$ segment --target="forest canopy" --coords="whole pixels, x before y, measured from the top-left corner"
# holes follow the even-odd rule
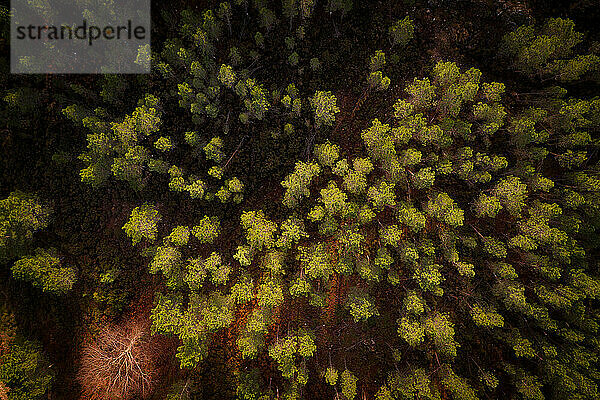
[[[600,13],[589,2],[489,1],[453,1],[241,0],[196,3],[184,0],[153,5],[152,48],[141,47],[133,57],[152,66],[150,74],[46,75],[9,75],[9,31],[2,30],[0,166],[0,399],[240,399],[380,399],[600,399],[600,336]],[[0,17],[8,27],[9,10],[1,6]],[[36,8],[41,17],[52,11],[48,4]]]

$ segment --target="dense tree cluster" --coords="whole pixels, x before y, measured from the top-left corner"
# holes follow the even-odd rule
[[[1,294],[31,290],[55,308],[77,309],[79,356],[76,375],[84,397],[103,399],[155,399],[234,398],[245,400],[333,398],[337,400],[373,399],[598,399],[600,299],[599,249],[600,239],[600,113],[598,48],[567,18],[553,18],[503,31],[494,71],[445,55],[415,55],[415,46],[424,46],[422,14],[367,6],[350,0],[284,0],[280,2],[234,0],[202,10],[161,11],[162,31],[159,42],[138,51],[138,62],[151,62],[152,73],[140,76],[101,75],[90,90],[83,79],[67,79],[51,108],[55,118],[82,138],[78,147],[48,155],[53,169],[73,175],[72,193],[97,200],[75,206],[90,211],[79,221],[62,209],[70,203],[49,190],[7,191],[0,203],[0,264],[8,272]],[[20,333],[13,304],[0,309],[0,399],[37,399],[46,394],[55,377],[40,342]],[[27,92],[36,93],[39,83],[7,92],[3,100],[16,116],[28,116],[36,106],[25,101]],[[73,222],[70,229],[104,233],[106,240],[68,232],[62,218]],[[366,27],[361,11],[377,17]],[[157,361],[163,350],[169,357],[166,367]],[[319,27],[316,18],[325,17],[331,28]],[[323,32],[329,32],[333,45],[324,44]]]

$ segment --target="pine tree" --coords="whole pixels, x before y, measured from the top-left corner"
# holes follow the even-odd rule
[[[197,223],[199,224],[192,228],[191,233],[198,239],[200,243],[213,243],[215,239],[219,236],[220,232],[220,223],[217,217],[213,217],[205,216]]]
[[[299,219],[291,216],[281,224],[281,234],[276,243],[277,247],[288,248],[297,243],[302,239],[310,236],[305,232],[303,222]]]
[[[358,380],[354,374],[350,371],[346,369],[341,373],[339,385],[340,385],[341,391],[344,398],[348,400],[352,400],[356,397],[357,387],[357,382]]]
[[[510,176],[500,181],[494,188],[494,193],[502,205],[502,206],[506,208],[509,213],[516,216],[520,215],[521,211],[525,204],[525,200],[527,197],[527,186],[521,183],[520,179],[514,176]]]
[[[156,235],[158,231],[158,224],[162,218],[159,212],[150,204],[146,203],[147,204],[134,208],[128,221],[123,227],[128,237],[130,237],[134,246],[143,239],[153,241],[156,239]]]
[[[318,176],[321,170],[317,164],[313,163],[309,163],[297,162],[293,173],[287,176],[285,180],[280,183],[286,189],[283,200],[283,204],[290,208],[295,208],[301,199],[310,195],[308,187],[314,177]]]
[[[439,313],[432,314],[425,319],[424,326],[425,332],[433,341],[436,348],[441,354],[452,357],[456,356],[458,344],[454,339],[454,324],[449,320],[447,315]]]
[[[415,347],[424,342],[425,332],[424,328],[421,323],[417,320],[410,318],[402,317],[398,322],[398,335],[404,340],[412,347]]]
[[[222,64],[220,68],[219,75],[219,81],[224,85],[231,89],[236,85],[237,79],[235,72],[234,72],[232,67],[224,64]]]
[[[348,295],[347,306],[349,309],[349,311],[355,322],[366,321],[373,316],[379,315],[379,312],[376,307],[373,300],[369,295],[358,290],[356,290]]]
[[[407,226],[415,232],[417,232],[424,228],[426,223],[426,219],[425,215],[418,210],[413,206],[409,204],[403,202],[398,204],[397,212],[396,217],[398,221],[402,224]]]
[[[340,149],[339,146],[327,142],[320,145],[315,146],[315,154],[321,166],[325,166],[332,167],[339,157],[339,153]]]
[[[318,128],[322,126],[331,126],[335,120],[336,114],[340,112],[340,110],[337,106],[337,98],[329,91],[316,91],[314,95],[310,100],[311,105],[314,113],[315,126]]]
[[[412,84],[409,85],[406,90],[411,97],[411,103],[416,107],[421,108],[425,108],[430,107],[433,103],[436,94],[435,89],[428,78],[425,78],[420,80],[415,78]]]
[[[333,266],[330,261],[324,245],[322,242],[309,247],[302,246],[298,247],[298,257],[306,274],[313,279],[320,279],[318,278],[328,279],[333,272]]]
[[[439,193],[434,198],[429,200],[426,209],[428,214],[443,222],[455,227],[463,225],[464,219],[464,213],[446,193]]]
[[[34,255],[21,258],[11,268],[13,276],[17,279],[31,282],[33,286],[37,287],[45,291],[57,294],[64,294],[71,290],[77,278],[77,274],[75,268],[63,267],[59,258],[53,248],[48,250],[37,248]]]
[[[389,29],[390,40],[393,47],[397,46],[401,48],[405,47],[414,37],[414,25],[412,20],[408,16],[400,20],[397,20]]]
[[[320,191],[321,196],[320,201],[325,209],[331,216],[338,215],[342,216],[345,215],[348,209],[347,198],[347,194],[337,187],[335,181],[330,181],[327,187]]]
[[[477,400],[478,398],[475,391],[473,389],[466,381],[455,373],[448,364],[444,364],[440,370],[440,374],[442,378],[441,381],[444,387],[452,394],[454,398],[461,400]]]
[[[9,350],[0,357],[0,380],[8,389],[7,399],[23,400],[28,399],[41,399],[50,389],[55,378],[55,372],[51,369],[52,365],[48,361],[42,352],[42,347],[39,342],[26,340],[19,336],[11,345]]]
[[[598,57],[594,54],[582,55],[570,58],[573,54],[573,50],[583,39],[583,34],[575,31],[575,26],[573,20],[557,18],[551,18],[541,27],[537,28],[531,25],[521,27],[503,37],[502,53],[511,60],[515,68],[530,78],[539,77],[549,77],[561,81],[576,80],[589,71],[593,71],[600,66]]]
[[[275,244],[275,233],[278,228],[276,224],[266,218],[262,210],[254,211],[243,212],[241,216],[241,224],[244,230],[246,230],[246,237],[249,245],[255,250],[260,251],[264,248],[268,249],[273,247]]]
[[[27,250],[28,244],[32,239],[35,232],[47,227],[50,221],[50,217],[52,210],[49,206],[42,204],[37,196],[18,191],[10,193],[8,198],[0,200],[0,262],[22,255]]]

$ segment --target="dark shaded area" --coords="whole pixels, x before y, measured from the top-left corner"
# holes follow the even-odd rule
[[[134,311],[149,312],[153,299],[140,300],[140,292],[151,298],[154,291],[161,289],[161,278],[147,273],[147,260],[134,248],[121,229],[133,208],[148,200],[160,205],[164,219],[176,224],[191,224],[206,214],[223,218],[223,249],[232,249],[240,236],[238,206],[230,203],[201,208],[187,194],[167,192],[168,178],[154,176],[141,192],[132,191],[125,182],[113,180],[100,190],[81,183],[79,172],[84,163],[76,157],[86,149],[86,133],[61,115],[61,110],[74,101],[103,103],[97,93],[102,87],[102,76],[18,76],[8,74],[8,46],[6,33],[0,41],[0,92],[2,96],[14,89],[31,90],[32,105],[18,111],[0,104],[0,198],[6,198],[14,189],[36,193],[54,209],[49,227],[35,236],[32,247],[51,246],[62,252],[65,264],[78,268],[78,282],[70,294],[56,298],[10,277],[10,265],[0,265],[0,295],[13,311],[22,335],[39,340],[58,374],[51,393],[51,399],[76,399],[80,393],[75,378],[82,339],[105,321],[116,321]],[[306,93],[321,89],[335,92],[341,112],[329,139],[337,141],[348,156],[359,152],[361,130],[366,128],[374,115],[385,115],[411,77],[427,75],[437,60],[447,60],[481,69],[486,81],[506,82],[509,97],[532,90],[533,83],[508,70],[496,54],[500,37],[519,25],[542,21],[553,16],[573,19],[578,29],[587,33],[586,47],[599,40],[600,8],[595,0],[562,1],[558,0],[387,1],[354,1],[354,10],[342,19],[330,15],[321,4],[316,9],[299,53],[317,55],[325,68],[317,75],[309,71],[300,76],[279,54],[289,30],[282,20],[257,67],[256,79],[273,82],[273,89],[282,89],[292,80]],[[230,132],[226,149],[240,149],[226,155],[232,159],[228,170],[247,185],[244,211],[278,203],[283,191],[280,183],[293,168],[296,161],[309,159],[311,145],[327,138],[301,126],[295,135],[284,140],[271,140],[272,132],[258,123],[245,130]],[[382,382],[386,377],[375,366],[392,364],[384,338],[396,335],[396,320],[380,321],[364,327],[337,325],[335,314],[330,326],[322,330],[334,339],[329,344],[333,358],[353,345],[348,363],[362,364],[372,382]],[[175,381],[192,376],[203,384],[202,399],[234,398],[233,387],[233,333],[219,337],[209,358],[196,371],[178,371],[174,356],[155,399],[164,399],[166,388]],[[395,20],[409,14],[416,25],[415,40],[389,65],[390,89],[376,98],[364,96],[364,75],[368,67],[368,58],[377,48],[390,52],[386,28]],[[186,7],[200,11],[219,2],[180,0],[166,3],[152,0],[154,51],[160,51],[159,45],[178,31],[161,17],[163,13],[174,15]],[[117,115],[131,111],[143,94],[166,89],[131,77],[130,87],[122,87],[123,100],[108,111]],[[178,104],[165,105],[165,126],[177,126],[181,133],[195,128]],[[571,95],[583,97],[597,95],[600,86],[586,82],[567,86]],[[328,388],[322,381],[310,382],[306,388],[316,398],[325,398]],[[386,308],[398,308],[402,305],[388,293],[380,293]],[[179,165],[192,170],[199,161],[182,153]],[[262,368],[274,377],[272,384],[281,383],[278,372],[261,359]],[[113,270],[119,272],[112,283],[102,282],[102,276]],[[76,84],[91,92],[75,96],[71,87]],[[286,211],[273,206],[272,219],[283,217]],[[351,284],[340,277],[340,297]],[[375,393],[377,387],[366,387],[366,393]],[[379,338],[375,346],[366,339]],[[317,360],[318,365],[326,365],[329,360]],[[158,237],[169,234],[162,227]],[[239,42],[252,41],[252,37],[243,37]],[[295,304],[301,310],[307,304]]]

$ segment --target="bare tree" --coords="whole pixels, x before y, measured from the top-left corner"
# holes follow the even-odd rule
[[[144,398],[150,394],[152,388],[155,369],[155,355],[149,341],[150,335],[148,325],[141,319],[136,319],[122,326],[116,325],[108,326],[92,341],[83,348],[81,363],[78,379],[81,384],[85,398],[103,400],[126,400],[136,396]]]
[[[9,389],[7,385],[2,382],[0,380],[0,400],[8,400],[8,395]]]

